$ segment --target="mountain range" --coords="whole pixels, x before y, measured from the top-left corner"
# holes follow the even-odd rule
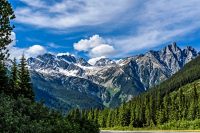
[[[85,59],[69,54],[58,54],[56,55],[48,53],[38,56],[35,58],[29,58],[28,63],[31,74],[31,78],[33,83],[33,87],[36,95],[36,100],[44,100],[46,105],[61,110],[68,110],[71,108],[94,108],[115,107],[119,105],[123,102],[129,101],[132,97],[136,96],[154,86],[169,78],[179,70],[187,63],[199,55],[199,53],[193,48],[189,46],[183,49],[179,48],[175,42],[158,51],[151,50],[147,53],[120,59],[114,59],[104,58],[100,59],[93,65],[89,64]]]

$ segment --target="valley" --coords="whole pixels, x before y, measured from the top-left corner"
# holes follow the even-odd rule
[[[199,29],[200,0],[184,0],[180,1],[170,0],[153,0],[149,1],[133,0],[23,0],[0,0],[0,133],[191,133],[200,132],[200,27]]]

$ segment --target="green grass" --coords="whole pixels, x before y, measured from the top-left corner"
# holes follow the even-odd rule
[[[184,131],[182,130],[193,131],[200,131],[200,119],[197,119],[193,121],[184,121],[186,120],[180,121],[175,121],[163,124],[164,125],[159,125],[156,127],[148,127],[142,128],[126,127],[119,127],[105,128],[101,128],[101,130],[113,130],[128,131],[135,131],[139,130],[137,131],[144,130],[179,130]]]

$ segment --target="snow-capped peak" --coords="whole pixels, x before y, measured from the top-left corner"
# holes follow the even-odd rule
[[[68,52],[64,53],[59,53],[55,56],[74,56],[75,58],[75,55],[73,54],[71,54]]]

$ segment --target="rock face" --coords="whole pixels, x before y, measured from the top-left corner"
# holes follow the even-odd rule
[[[118,60],[113,60],[106,58],[101,59],[96,62],[95,65],[90,65],[87,61],[82,58],[77,58],[74,56],[69,54],[63,55],[58,55],[46,54],[39,56],[36,58],[29,58],[28,61],[29,67],[31,72],[34,89],[36,92],[37,99],[43,98],[48,101],[47,105],[57,108],[57,103],[61,104],[59,108],[63,107],[66,109],[73,107],[87,108],[96,107],[102,108],[104,106],[114,107],[125,101],[129,100],[134,96],[139,94],[145,91],[149,88],[165,80],[171,76],[183,67],[187,63],[199,55],[197,51],[193,47],[188,47],[184,49],[180,48],[174,43],[167,46],[159,51],[150,51],[144,54],[139,55],[125,58]],[[52,101],[48,98],[51,97]]]

